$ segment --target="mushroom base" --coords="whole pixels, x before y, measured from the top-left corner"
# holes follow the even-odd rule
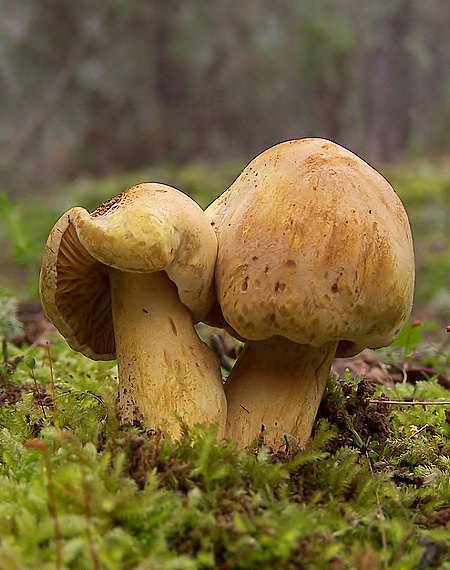
[[[163,271],[151,274],[126,273],[116,270],[110,270],[113,320],[119,374],[120,396],[120,416],[123,423],[142,423],[147,429],[160,430],[174,437],[180,437],[183,423],[189,427],[199,423],[218,424],[218,437],[223,437],[226,417],[226,403],[219,365],[214,355],[207,345],[201,341],[195,330],[191,313],[180,301],[176,287]]]
[[[258,436],[262,435],[266,443],[275,447],[286,443],[285,438],[293,438],[300,447],[304,447],[310,435],[314,421],[327,381],[338,342],[330,342],[318,348],[297,344],[282,337],[276,336],[264,341],[248,341],[243,350],[225,385],[228,407],[226,435],[242,448],[252,443]]]

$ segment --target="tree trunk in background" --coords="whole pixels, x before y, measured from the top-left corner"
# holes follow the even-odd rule
[[[404,155],[409,141],[411,124],[413,110],[412,105],[412,83],[413,63],[408,52],[407,39],[411,30],[414,7],[414,0],[397,0],[386,7],[385,13],[380,22],[380,34],[381,42],[378,49],[369,60],[367,68],[369,80],[367,84],[369,91],[365,95],[367,102],[367,145],[368,153],[372,160],[379,162],[400,160]]]
[[[157,103],[157,117],[155,137],[157,142],[153,147],[154,159],[158,161],[176,161],[178,157],[178,140],[177,126],[180,110],[185,102],[186,94],[185,69],[172,54],[173,36],[173,22],[176,17],[176,13],[180,6],[180,0],[154,0],[154,20],[152,24],[152,33],[149,39],[149,48],[153,52],[154,68],[154,92]]]

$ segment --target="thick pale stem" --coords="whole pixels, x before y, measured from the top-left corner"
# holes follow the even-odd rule
[[[218,423],[218,436],[223,438],[226,415],[226,402],[218,362],[210,349],[197,336],[190,311],[180,301],[176,287],[164,272],[149,274],[127,273],[112,269],[110,273],[114,329],[119,375],[121,420],[126,423],[141,422],[149,429],[161,430],[175,437],[180,436],[180,420],[190,426],[200,423]]]
[[[332,361],[336,352],[337,342],[332,342],[318,348],[297,344],[280,336],[262,341],[251,341],[247,342],[225,386],[228,403],[228,410],[226,434],[242,448],[250,444],[262,432],[267,443],[276,447],[285,443],[284,435],[295,440],[302,448],[310,436],[315,417],[326,385]]]

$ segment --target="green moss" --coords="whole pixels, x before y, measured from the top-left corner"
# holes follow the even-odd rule
[[[437,556],[442,568],[450,567],[444,560],[450,543],[445,532],[449,507],[450,428],[446,421],[445,406],[390,406],[370,402],[381,394],[363,380],[331,378],[312,438],[306,450],[284,449],[275,452],[261,444],[251,451],[238,452],[230,442],[217,442],[214,431],[197,426],[176,442],[132,428],[119,428],[115,414],[117,386],[115,365],[94,362],[74,353],[60,340],[49,348],[35,348],[24,353],[8,345],[8,363],[3,362],[2,392],[18,396],[2,403],[0,411],[0,568],[116,568],[198,569],[203,568],[342,568],[383,567],[385,560],[390,568],[432,568]],[[408,396],[443,400],[448,393],[433,381],[414,384],[401,384],[387,390],[388,397],[398,399]]]

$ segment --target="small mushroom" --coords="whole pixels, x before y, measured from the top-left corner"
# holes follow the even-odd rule
[[[120,413],[123,423],[142,422],[148,429],[159,429],[177,438],[180,434],[180,420],[189,426],[199,423],[218,423],[218,437],[223,436],[226,414],[226,405],[219,365],[211,350],[199,339],[193,324],[202,319],[211,304],[213,274],[217,251],[217,240],[204,213],[196,203],[180,191],[162,184],[148,183],[130,188],[91,213],[80,207],[71,208],[57,221],[48,238],[41,269],[40,282],[41,301],[48,316],[73,349],[95,360],[117,359],[119,373]]]
[[[281,143],[260,154],[246,167],[231,187],[207,208],[206,212],[218,237],[218,256],[215,274],[218,305],[210,313],[210,323],[220,325],[220,316],[234,334],[247,342],[225,386],[228,403],[227,434],[241,447],[248,445],[263,431],[267,442],[276,445],[290,435],[303,447],[309,437],[334,357],[354,355],[366,347],[377,348],[388,345],[394,340],[411,314],[414,282],[414,262],[412,238],[408,218],[400,200],[391,186],[382,176],[356,155],[334,143],[323,139],[309,138]]]

